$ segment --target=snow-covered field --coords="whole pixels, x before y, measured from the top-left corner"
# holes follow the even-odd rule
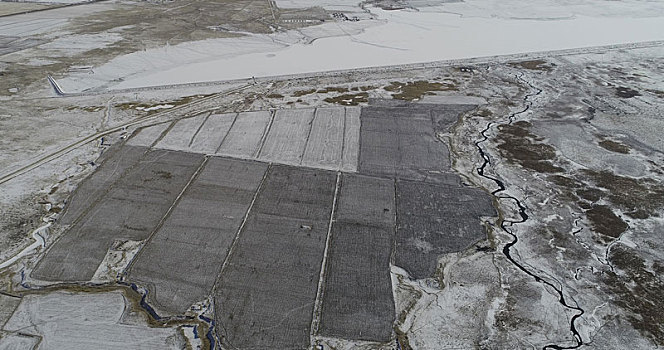
[[[372,18],[358,22],[328,22],[318,26],[267,35],[253,35],[237,38],[198,41],[143,51],[121,56],[102,66],[95,68],[93,75],[85,73],[72,74],[61,81],[63,88],[70,92],[96,88],[122,89],[126,88],[280,75],[469,58],[664,40],[664,2],[629,0],[611,2],[591,0],[577,2],[548,0],[535,4],[521,0],[501,1],[477,0],[455,3],[443,3],[439,1],[414,1],[411,5],[416,7],[394,11],[388,11],[375,7],[358,8],[351,0],[332,4],[328,1],[305,2],[292,0],[277,1],[278,6],[286,8],[320,6],[332,11],[342,8],[358,12],[369,11]]]
[[[184,347],[183,340],[174,328],[151,328],[143,325],[125,324],[123,319],[130,310],[128,302],[121,292],[114,292],[93,294],[58,292],[46,295],[30,295],[25,297],[5,326],[3,330],[41,339],[39,349],[89,349],[93,348],[156,349],[178,349]]]
[[[89,2],[91,2],[91,0],[21,0],[20,2],[30,3],[51,4],[67,5],[78,4]]]

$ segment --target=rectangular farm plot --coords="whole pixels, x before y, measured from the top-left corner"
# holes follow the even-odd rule
[[[147,285],[151,291],[148,295],[150,303],[156,306],[158,310],[174,314],[183,314],[191,305],[204,299],[209,295],[225,258],[267,169],[267,164],[250,161],[212,157],[206,164],[195,180],[187,189],[176,206],[162,226],[149,243],[140,253],[131,269],[130,280]]]
[[[206,115],[202,114],[197,116],[178,120],[163,138],[154,147],[166,149],[187,151],[189,149],[194,137],[206,118]]]
[[[314,109],[294,109],[292,110],[279,110],[275,112],[275,116],[260,153],[259,159],[263,160],[295,165],[299,165],[302,159],[310,134],[314,117]]]
[[[378,132],[365,130],[363,125],[361,132],[361,140],[359,158],[358,171],[364,174],[389,177],[396,177],[396,170],[399,166],[400,158],[398,143],[396,134]]]
[[[412,124],[407,128],[400,128],[398,136],[399,149],[401,157],[400,167],[407,169],[440,170],[451,168],[447,146],[441,142],[438,142],[434,139],[430,121],[412,121]],[[416,130],[420,128],[424,129],[429,132],[411,132],[411,130]]]
[[[357,171],[360,131],[360,108],[350,107],[332,107],[313,109],[286,109],[273,112],[265,111],[258,111],[200,116],[180,120],[172,124],[167,133],[167,125],[150,127],[142,130],[129,141],[132,144],[149,146],[157,142],[156,148],[186,151],[197,153],[221,155],[244,159],[258,159],[262,161],[332,170]]]
[[[190,151],[200,153],[211,154],[215,153],[220,146],[222,141],[228,133],[235,120],[237,113],[230,113],[228,114],[213,114],[207,117],[204,123],[200,128],[194,138],[189,148]]]
[[[395,312],[390,273],[390,259],[394,237],[395,216],[394,201],[394,181],[366,176],[345,174],[342,179],[335,220],[333,224],[329,246],[319,332],[321,335],[348,339],[384,342],[391,338]]]
[[[316,109],[315,116],[311,128],[311,130],[302,161],[302,165],[338,170],[341,165],[344,140],[345,108],[341,107],[334,108],[320,108]]]
[[[203,161],[203,155],[161,150],[156,150],[148,153],[129,171],[119,179],[101,201],[88,210],[85,214],[53,247],[40,262],[33,274],[36,278],[53,281],[85,281],[90,280],[105,256],[110,245],[117,240],[142,240],[147,238],[156,227]]]
[[[359,170],[363,173],[374,175],[443,183],[458,183],[457,177],[444,174],[450,170],[449,152],[445,144],[436,140],[430,113],[427,109],[418,108],[409,113],[409,109],[401,107],[370,107],[362,110],[361,121],[361,136]]]
[[[228,133],[223,140],[216,154],[232,156],[240,158],[255,158],[262,144],[264,135],[267,130],[272,118],[270,112],[266,111],[258,111],[254,112],[247,112],[239,113]]]
[[[343,174],[341,183],[340,192],[335,215],[335,222],[347,222],[386,228],[393,228],[395,219],[395,189],[394,180],[354,174]]]
[[[336,173],[327,171],[280,165],[274,165],[269,172],[266,183],[257,199],[253,212],[271,215],[317,221],[329,221],[332,203],[336,185]]]
[[[406,103],[402,106],[371,106],[363,108],[361,118],[377,118],[390,119],[395,118],[411,120],[418,119],[422,120],[429,119],[430,121],[430,106],[416,104]]]
[[[69,225],[75,222],[85,210],[98,201],[114,182],[118,180],[125,171],[137,163],[147,150],[146,147],[125,146],[118,148],[112,148],[106,151],[104,158],[95,172],[82,182],[67,201],[67,205],[63,214],[58,220],[58,224]]]
[[[218,335],[229,348],[250,349],[306,349],[309,345],[309,336],[321,265],[323,257],[336,184],[336,174],[332,172],[284,166],[272,166],[270,169],[246,223],[229,258],[227,267],[222,271],[215,298]]]
[[[496,215],[490,196],[481,190],[474,188],[455,186],[444,186],[420,182],[408,181],[397,181],[397,213],[398,220],[396,240],[395,264],[407,270],[412,277],[417,279],[431,277],[435,271],[438,258],[442,254],[461,251],[487,236],[479,217]]]
[[[361,118],[359,163],[358,169],[361,173],[380,176],[392,177],[396,176],[396,170],[400,164],[401,157],[399,152],[398,131],[395,119],[382,117],[379,118],[366,116],[366,112],[367,108],[363,108]]]
[[[396,170],[396,176],[399,178],[430,182],[452,184],[458,184],[460,180],[457,175],[448,172],[451,168],[449,152],[445,144],[434,139],[431,133],[425,134],[399,133],[398,142],[400,160]],[[430,122],[419,122],[428,124]]]
[[[136,133],[128,140],[126,144],[132,146],[138,146],[151,147],[171,125],[173,123],[163,123],[147,127],[141,129]]]
[[[360,140],[360,121],[361,107],[346,107],[344,131],[344,136],[342,168],[341,170],[349,172],[356,172],[358,167],[358,163]]]

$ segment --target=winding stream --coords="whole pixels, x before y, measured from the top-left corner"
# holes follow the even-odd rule
[[[481,133],[482,139],[474,143],[483,159],[483,164],[476,169],[479,175],[495,183],[499,187],[490,193],[499,200],[513,200],[518,207],[519,211],[520,220],[503,220],[500,225],[501,229],[513,239],[504,246],[502,252],[510,262],[520,270],[530,276],[537,282],[548,286],[554,290],[558,296],[558,300],[561,305],[566,308],[576,312],[570,321],[570,330],[573,335],[576,344],[572,346],[563,346],[555,344],[548,344],[542,347],[543,350],[551,349],[555,350],[570,349],[576,349],[580,347],[584,344],[583,340],[575,325],[576,320],[584,314],[584,310],[572,299],[572,304],[565,297],[562,288],[562,282],[560,287],[538,275],[538,272],[528,268],[523,264],[517,261],[511,254],[511,248],[518,243],[519,237],[509,229],[514,225],[526,222],[529,218],[526,207],[522,204],[520,200],[512,196],[502,193],[506,189],[505,185],[501,180],[485,174],[485,168],[491,164],[490,158],[481,145],[488,140],[487,132],[497,123],[491,121]],[[536,87],[529,82],[522,78],[523,74],[515,76],[518,80],[523,82],[536,91],[525,95],[524,99],[525,107],[520,111],[512,113],[509,117],[508,125],[513,123],[517,116],[527,112],[533,104],[530,99],[541,94],[543,90]]]

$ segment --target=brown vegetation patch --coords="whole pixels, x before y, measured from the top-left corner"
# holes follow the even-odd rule
[[[588,201],[592,202],[596,202],[600,200],[604,195],[603,191],[599,189],[591,187],[586,187],[588,188],[584,188],[576,190],[576,195]]]
[[[516,289],[510,289],[506,297],[501,309],[497,311],[495,315],[494,324],[500,331],[505,332],[518,329],[525,324],[529,324],[534,328],[540,328],[544,326],[540,321],[528,317],[524,312],[525,304],[529,304],[541,298],[541,292],[537,289],[538,287],[528,283],[522,283],[520,288]]]
[[[603,140],[598,143],[601,147],[610,151],[618,153],[627,154],[630,152],[630,148],[627,146],[621,143],[610,140]]]
[[[552,146],[539,142],[541,139],[530,132],[529,128],[531,125],[527,122],[518,122],[513,124],[503,124],[498,127],[499,134],[495,137],[499,143],[497,147],[501,155],[509,161],[518,163],[523,167],[542,173],[557,173],[565,171],[552,163],[556,156],[555,150]]]
[[[664,275],[664,264],[658,261],[654,261],[656,262],[653,262],[653,269],[656,274],[660,275]]]
[[[300,90],[293,92],[292,96],[295,97],[300,97],[315,93],[316,93],[317,90],[315,89],[310,89],[306,90]]]
[[[607,243],[619,237],[623,232],[627,230],[628,225],[607,206],[603,205],[595,205],[585,212],[589,221],[590,221],[594,231],[602,235],[602,240]]]
[[[585,170],[584,174],[590,178],[599,187],[608,190],[608,198],[611,203],[622,209],[625,214],[633,218],[643,219],[652,216],[660,216],[659,212],[664,206],[664,185],[652,179],[638,179],[617,175],[609,171],[601,171]]]
[[[660,98],[664,98],[664,91],[660,90],[649,89],[645,90],[651,93],[654,94]]]
[[[87,112],[96,112],[100,111],[106,107],[100,106],[85,106],[81,107],[77,106],[69,106],[65,108],[65,110],[70,111],[76,110],[78,109],[83,110]]]
[[[641,94],[637,91],[633,89],[626,87],[617,87],[615,92],[616,96],[623,98],[631,98],[637,96],[641,96]]]
[[[265,97],[270,98],[274,98],[272,99],[276,98],[280,99],[284,97],[283,95],[276,93],[271,93],[273,94],[269,94]]]
[[[604,278],[606,284],[611,292],[616,296],[612,302],[627,312],[626,318],[635,329],[659,346],[664,346],[664,298],[661,297],[664,290],[664,281],[658,276],[647,270],[645,261],[641,258],[635,250],[622,244],[617,244],[609,251],[609,259],[612,265],[621,272],[615,271],[607,271]]]
[[[478,110],[475,113],[476,116],[483,117],[485,118],[491,116],[493,113],[488,109],[482,108]]]
[[[550,64],[543,60],[529,60],[525,61],[510,63],[510,66],[515,67],[531,70],[546,71],[551,71],[555,65]]]
[[[416,81],[407,83],[395,82],[391,82],[389,86],[384,87],[385,91],[393,92],[392,98],[397,99],[411,101],[420,99],[426,95],[434,95],[433,91],[456,91],[457,89],[456,85],[452,82],[443,82],[445,83],[422,81]]]
[[[328,98],[324,99],[325,102],[330,103],[334,103],[342,105],[353,106],[357,105],[360,103],[368,103],[368,93],[364,92],[355,94],[346,94]]]
[[[394,327],[395,332],[399,346],[400,349],[405,350],[412,350],[412,348],[409,343],[409,339],[407,334],[401,331],[398,327]]]
[[[547,180],[560,186],[566,188],[578,188],[583,186],[583,183],[569,177],[561,175],[552,175],[547,177]]]
[[[323,89],[320,89],[316,92],[321,93],[329,93],[331,92],[344,93],[349,91],[348,88],[340,87],[327,87]]]
[[[585,201],[579,201],[577,204],[581,209],[588,210],[592,208],[592,204],[589,203]]]

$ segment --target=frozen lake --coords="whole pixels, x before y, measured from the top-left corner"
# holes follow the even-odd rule
[[[101,86],[114,89],[280,75],[470,58],[660,40],[664,40],[664,6],[646,2],[618,2],[598,8],[599,4],[589,1],[570,6],[558,2],[544,1],[539,9],[530,3],[517,10],[518,0],[501,4],[490,1],[472,1],[441,6],[425,6],[418,9],[388,11],[377,8],[368,8],[374,19],[357,22],[332,22],[291,32],[184,43],[180,45],[150,50],[119,57],[103,66],[95,68],[95,75],[72,75],[60,83],[66,91],[78,91]],[[487,5],[486,11],[481,12],[480,3]],[[120,83],[107,83],[120,78]]]

